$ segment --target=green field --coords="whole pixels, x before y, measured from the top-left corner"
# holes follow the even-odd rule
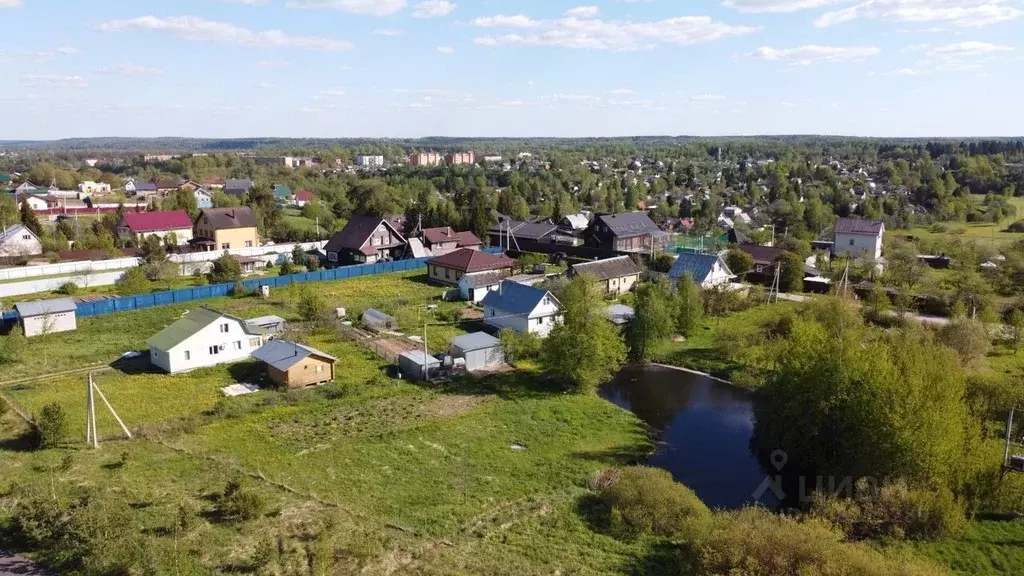
[[[941,230],[933,230],[928,226],[917,226],[907,230],[890,230],[891,234],[903,236],[907,235],[923,239],[934,239],[946,237],[966,237],[981,241],[986,241],[995,246],[1024,239],[1024,234],[1010,232],[1006,231],[1008,225],[1017,220],[1024,219],[1024,197],[1015,197],[1010,199],[1010,204],[1016,207],[1018,215],[995,224],[955,222],[940,223]],[[984,200],[984,196],[978,195],[973,195],[972,200],[979,204]]]

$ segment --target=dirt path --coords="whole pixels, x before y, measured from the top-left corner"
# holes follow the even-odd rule
[[[23,557],[0,550],[0,576],[53,576],[53,573]]]
[[[85,374],[89,372],[96,372],[110,370],[110,366],[103,364],[99,364],[86,367],[59,372],[33,376],[7,381],[0,383],[0,387],[6,387],[17,384],[22,383],[70,375],[81,374]]]

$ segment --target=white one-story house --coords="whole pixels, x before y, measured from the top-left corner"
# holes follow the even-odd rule
[[[556,323],[561,322],[561,305],[551,293],[544,290],[510,281],[502,281],[497,291],[489,291],[483,299],[485,324],[498,329],[509,328],[521,334],[531,333],[546,337]]]
[[[252,352],[263,345],[265,337],[262,331],[241,319],[207,308],[200,308],[189,313],[147,340],[150,350],[150,360],[152,364],[172,374],[210,366],[239,361],[249,358]]]
[[[16,224],[0,231],[0,256],[5,257],[10,257],[38,255],[43,253],[41,242],[38,237],[29,229],[21,224]]]
[[[570,267],[568,275],[571,279],[582,274],[591,276],[605,293],[618,295],[628,292],[640,280],[643,270],[629,255],[575,264]]]
[[[507,278],[507,274],[500,271],[488,271],[465,274],[458,282],[459,293],[462,300],[478,303],[482,301],[489,292],[498,290],[500,284]]]
[[[30,337],[60,332],[73,331],[77,329],[76,311],[78,306],[69,298],[59,298],[57,299],[19,302],[15,306],[25,336]]]
[[[712,288],[729,283],[735,276],[730,270],[721,255],[714,255],[690,253],[679,254],[669,273],[669,277],[673,286],[688,273],[700,288]]]

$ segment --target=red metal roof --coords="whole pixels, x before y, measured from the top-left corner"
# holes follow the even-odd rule
[[[312,201],[313,197],[311,192],[307,191],[299,191],[295,193],[295,199],[298,201],[305,201],[307,202]]]
[[[464,248],[432,259],[427,262],[428,265],[435,265],[468,273],[497,270],[514,267],[515,261],[503,254],[493,255],[475,250]]]
[[[423,230],[423,237],[431,244],[438,244],[456,241],[458,247],[478,246],[483,243],[470,231],[459,232],[450,227],[442,227],[438,228],[428,228]]]
[[[185,229],[192,228],[192,222],[187,212],[183,210],[175,210],[177,211],[157,212],[125,213],[123,218],[124,224],[134,233]]]

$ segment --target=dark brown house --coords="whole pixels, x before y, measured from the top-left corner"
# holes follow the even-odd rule
[[[333,266],[352,264],[372,263],[400,259],[405,256],[407,241],[398,230],[388,219],[376,216],[358,215],[352,217],[343,230],[334,234],[325,246],[325,250],[329,264]]]
[[[645,212],[626,212],[628,213],[606,214],[596,215],[582,234],[585,246],[589,247],[622,252],[646,252],[663,247],[668,237],[651,219]]]

